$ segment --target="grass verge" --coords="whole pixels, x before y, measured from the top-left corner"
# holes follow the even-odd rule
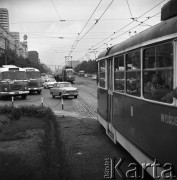
[[[60,134],[59,126],[57,122],[56,117],[51,109],[47,107],[41,106],[33,106],[35,105],[15,107],[5,105],[0,107],[0,144],[5,143],[7,148],[7,142],[9,148],[5,149],[1,148],[0,151],[0,175],[1,179],[11,180],[16,179],[20,180],[23,179],[42,179],[46,180],[53,179],[68,179],[70,173],[66,173],[67,164],[64,147]],[[13,148],[14,142],[18,142],[18,148]],[[37,149],[34,148],[35,144],[35,140],[37,143]],[[28,145],[26,144],[24,145],[24,142],[28,142]],[[20,152],[19,149],[24,146]],[[28,150],[23,150],[26,148]],[[28,146],[29,144],[32,146]]]

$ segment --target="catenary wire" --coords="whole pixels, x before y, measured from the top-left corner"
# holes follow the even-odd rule
[[[104,11],[99,18],[99,19],[96,20],[96,21],[86,33],[77,41],[75,47],[73,47],[73,51],[74,49],[79,42],[92,30],[90,29],[94,29],[93,28],[100,20],[105,13],[114,1],[114,0],[111,1],[111,2]]]
[[[93,15],[96,11],[100,4],[101,4],[102,0],[100,0],[98,4],[89,18],[84,26],[80,32],[79,34],[78,32],[78,35],[73,44],[71,47],[71,49],[69,53],[69,57],[71,53],[73,48],[75,45],[76,43],[77,45],[77,41],[80,35],[83,31],[88,23],[92,17]]]

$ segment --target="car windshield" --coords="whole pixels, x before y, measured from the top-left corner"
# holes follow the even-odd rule
[[[61,86],[59,87],[63,87],[61,88],[66,87],[71,87],[73,86],[69,83],[64,83],[59,85]]]
[[[72,76],[73,74],[73,70],[69,69],[67,69],[66,72],[68,76]]]
[[[48,82],[56,82],[56,80],[52,78],[47,79]]]

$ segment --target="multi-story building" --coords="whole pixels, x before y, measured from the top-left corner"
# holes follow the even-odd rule
[[[38,52],[36,51],[28,51],[28,57],[30,61],[37,64],[38,62],[39,64],[39,59]]]
[[[16,41],[15,40],[16,47],[16,51],[17,55],[23,57],[24,58],[28,58],[28,49],[27,42],[26,41],[22,42],[18,41],[20,42]]]
[[[6,51],[6,50],[10,49],[16,51],[16,52],[18,56],[22,56],[23,58],[27,58],[28,56],[28,50],[27,43],[24,39],[24,42],[20,42],[20,36],[19,32],[9,32],[9,19],[8,10],[5,8],[0,8],[0,55]]]
[[[19,42],[20,40],[20,33],[18,32],[10,32],[15,40],[15,41]]]
[[[0,25],[0,47],[1,51],[4,51],[10,49],[15,50],[15,41],[13,37],[10,32],[5,29]]]
[[[9,20],[8,9],[6,8],[0,8],[0,24],[5,30],[9,31]]]

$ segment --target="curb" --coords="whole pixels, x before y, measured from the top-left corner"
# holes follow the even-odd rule
[[[54,111],[55,115],[65,117],[63,116],[75,117],[79,117],[79,115],[75,112],[71,112],[62,110],[60,111]]]
[[[54,111],[55,115],[59,117],[59,116],[64,118],[65,117],[74,117],[80,119],[84,118],[97,120],[97,117],[84,117],[80,116],[77,112],[71,112],[62,110],[60,111]]]

